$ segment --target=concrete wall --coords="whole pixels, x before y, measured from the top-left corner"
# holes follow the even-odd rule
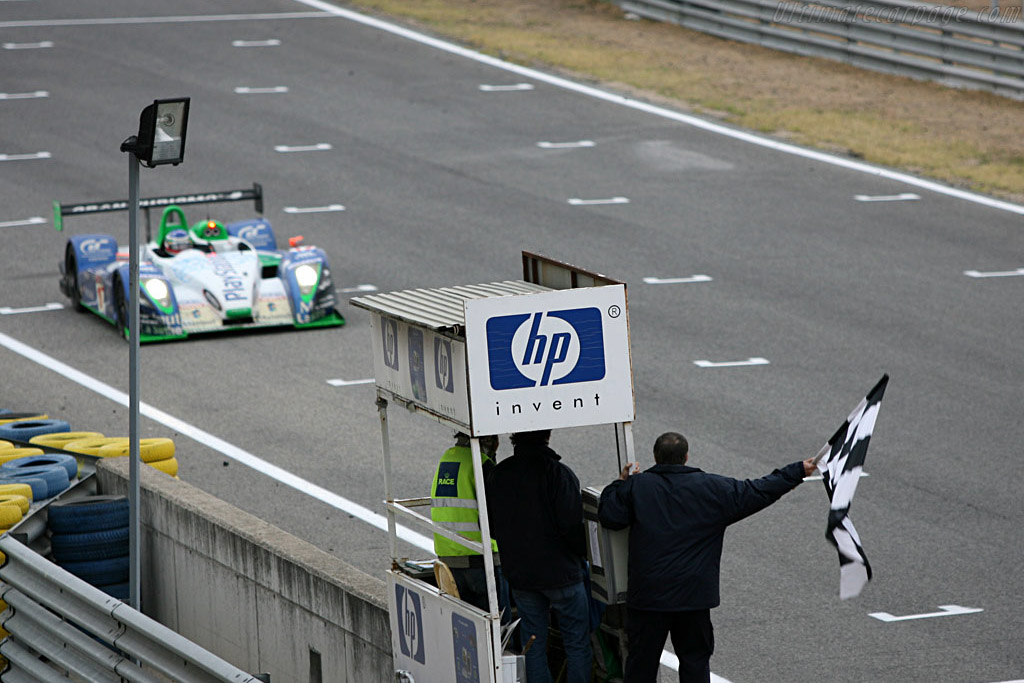
[[[299,539],[200,490],[149,467],[142,467],[140,503],[142,526],[142,605],[144,613],[250,674],[270,673],[272,683],[367,683],[393,681],[391,641],[384,582]],[[96,467],[100,493],[128,494],[128,458],[102,460]]]

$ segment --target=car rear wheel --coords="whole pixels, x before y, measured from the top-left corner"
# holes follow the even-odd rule
[[[86,310],[81,301],[80,291],[78,285],[78,280],[77,261],[73,245],[69,243],[66,248],[65,265],[65,289],[74,310],[81,312]]]

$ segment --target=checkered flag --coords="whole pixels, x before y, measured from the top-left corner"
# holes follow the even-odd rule
[[[825,487],[831,501],[826,537],[837,548],[840,562],[840,598],[845,600],[857,596],[872,576],[871,569],[862,547],[860,539],[848,515],[850,506],[859,480],[882,398],[889,378],[886,373],[867,395],[817,455],[817,467],[822,474]]]

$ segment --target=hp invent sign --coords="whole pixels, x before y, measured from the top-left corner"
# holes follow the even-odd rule
[[[477,435],[628,421],[633,420],[633,402],[625,292],[622,284],[466,301],[466,331],[473,432]]]

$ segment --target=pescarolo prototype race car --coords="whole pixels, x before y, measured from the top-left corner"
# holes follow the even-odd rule
[[[325,252],[317,247],[301,245],[301,238],[292,238],[287,248],[279,248],[270,223],[262,216],[225,225],[210,218],[188,225],[182,205],[254,200],[258,214],[262,212],[262,189],[257,183],[252,189],[144,199],[139,204],[146,212],[147,238],[139,257],[140,342],[182,339],[194,334],[277,326],[306,328],[344,325],[345,320],[337,310],[338,301]],[[61,269],[60,289],[78,310],[89,310],[116,326],[128,338],[130,265],[127,248],[119,247],[114,237],[102,234],[85,234],[69,237]],[[61,231],[65,217],[101,212],[129,210],[127,201],[55,205],[55,228]],[[156,239],[150,239],[149,211],[162,208]]]

